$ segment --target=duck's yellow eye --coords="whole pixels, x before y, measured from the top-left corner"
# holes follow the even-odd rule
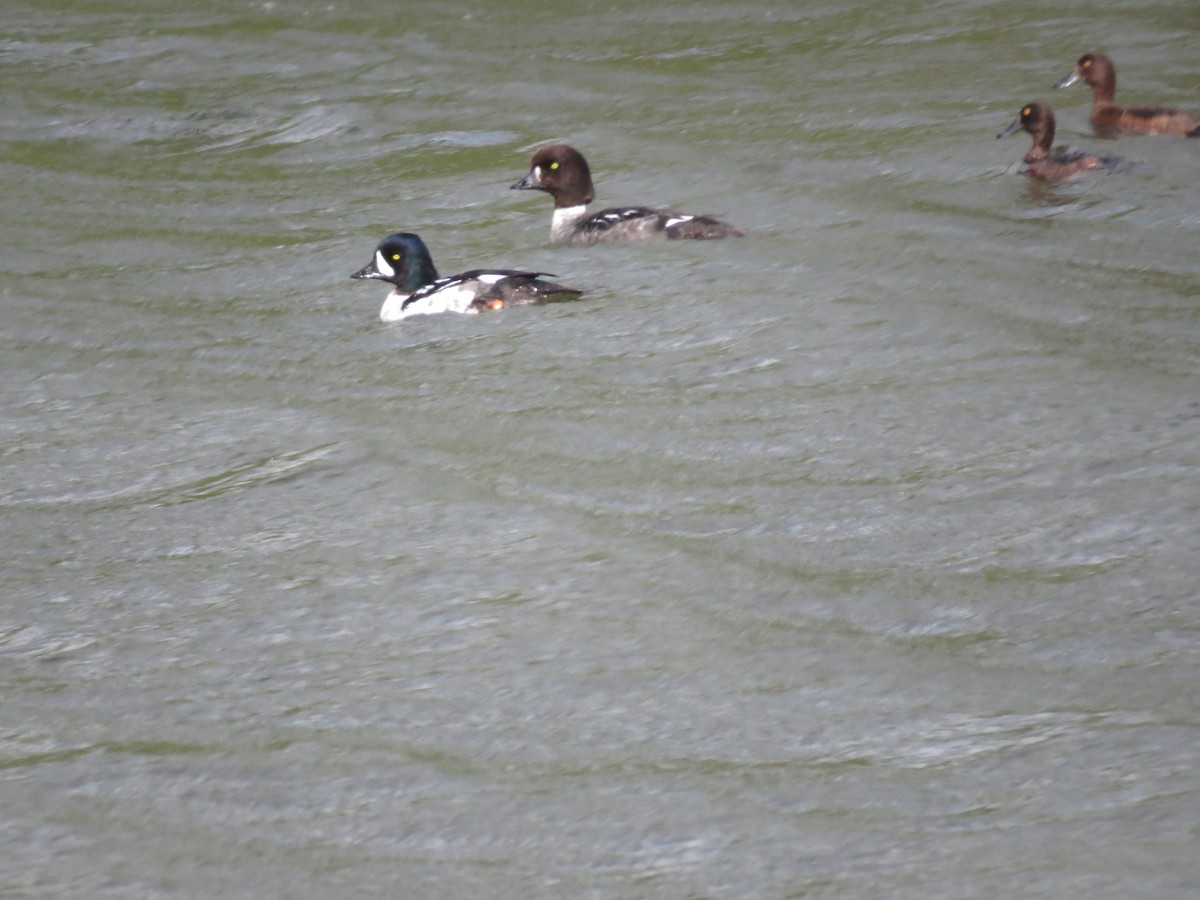
[[[1022,111],[1022,117],[1029,117],[1032,111],[1030,107],[1025,107]]]
[[[1092,63],[1092,59],[1085,59],[1082,63],[1082,67],[1086,69],[1091,67]]]
[[[397,253],[393,253],[391,257],[393,261],[399,261],[401,258],[401,254]]]
[[[559,167],[561,165],[557,162],[552,162],[549,167],[552,170],[557,170]]]

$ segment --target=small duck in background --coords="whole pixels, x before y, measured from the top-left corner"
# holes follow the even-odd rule
[[[997,135],[997,139],[1009,136],[1023,129],[1033,136],[1033,145],[1024,158],[1026,165],[1025,174],[1038,179],[1070,179],[1086,173],[1115,168],[1126,162],[1119,157],[1095,155],[1081,151],[1063,151],[1051,156],[1056,124],[1054,114],[1049,105],[1033,102],[1024,106],[1010,125]]]
[[[1186,137],[1200,137],[1200,120],[1186,111],[1165,107],[1122,107],[1115,103],[1116,74],[1114,64],[1107,55],[1100,53],[1086,53],[1078,59],[1073,71],[1055,84],[1053,88],[1065,88],[1082,81],[1093,87],[1094,98],[1090,116],[1090,123],[1097,128],[1112,129],[1129,133]]]
[[[394,290],[388,295],[380,311],[380,318],[387,323],[411,316],[447,312],[474,313],[497,310],[505,307],[568,299],[581,295],[582,291],[542,280],[544,273],[527,271],[475,269],[448,277],[439,277],[428,248],[416,233],[403,232],[391,234],[378,244],[371,262],[351,275],[352,279],[381,280],[393,285]]]
[[[587,207],[595,195],[588,163],[580,152],[567,144],[552,144],[537,151],[532,158],[530,171],[523,179],[512,185],[511,189],[540,190],[550,193],[554,200],[551,234],[551,243],[583,245],[618,240],[675,239],[713,239],[744,236],[744,231],[712,216],[688,214],[640,206],[611,208],[588,216]]]

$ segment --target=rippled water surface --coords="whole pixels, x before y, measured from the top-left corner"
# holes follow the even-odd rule
[[[9,9],[0,48],[2,414],[4,566],[0,571],[0,895],[49,897],[1194,897],[1199,892],[1200,476],[1200,141],[1094,135],[1087,124],[1088,89],[1049,90],[1087,49],[1114,56],[1122,99],[1200,109],[1200,25],[1194,2],[1012,3],[321,3],[25,2]],[[419,231],[445,275],[478,265],[539,268],[589,292],[580,303],[380,324],[381,286],[348,280],[385,233]],[[601,203],[654,203],[722,214],[751,232],[744,241],[551,248],[547,196],[507,190],[548,140],[570,140],[590,157]],[[1061,142],[1132,158],[1133,170],[1048,188],[1018,174],[1028,137],[994,137],[1028,100],[1054,104]]]

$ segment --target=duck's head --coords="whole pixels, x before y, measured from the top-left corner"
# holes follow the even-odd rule
[[[437,279],[438,275],[428,248],[417,234],[404,232],[390,235],[378,244],[371,262],[351,275],[352,279],[382,280],[393,284],[397,290],[409,294]]]

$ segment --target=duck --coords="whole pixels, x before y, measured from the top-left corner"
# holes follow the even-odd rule
[[[997,135],[997,140],[1023,130],[1033,135],[1033,145],[1024,158],[1026,165],[1025,174],[1035,178],[1053,180],[1074,178],[1085,173],[1113,168],[1122,164],[1124,160],[1111,156],[1101,156],[1079,151],[1072,152],[1061,150],[1056,155],[1051,155],[1056,125],[1053,110],[1048,105],[1032,102],[1025,105],[1007,128]]]
[[[1093,87],[1094,98],[1090,116],[1090,123],[1097,128],[1112,129],[1123,132],[1153,135],[1171,135],[1181,137],[1200,137],[1200,119],[1185,111],[1166,107],[1122,107],[1115,102],[1116,72],[1111,59],[1103,53],[1087,53],[1080,57],[1071,73],[1055,83],[1054,88],[1066,88],[1082,80]]]
[[[744,236],[745,232],[718,218],[641,206],[614,207],[589,215],[588,207],[595,195],[589,164],[581,153],[567,144],[558,143],[542,147],[532,156],[530,173],[510,187],[516,190],[541,190],[550,194],[555,202],[549,237],[554,244],[588,245],[611,241],[667,239],[715,239]]]
[[[543,276],[556,277],[550,273],[501,269],[475,269],[447,277],[439,277],[428,248],[417,234],[408,232],[390,234],[378,244],[370,263],[350,275],[352,279],[385,281],[393,286],[380,311],[380,320],[394,322],[411,316],[449,312],[469,314],[499,310],[506,307],[579,297],[583,291],[543,280]]]

